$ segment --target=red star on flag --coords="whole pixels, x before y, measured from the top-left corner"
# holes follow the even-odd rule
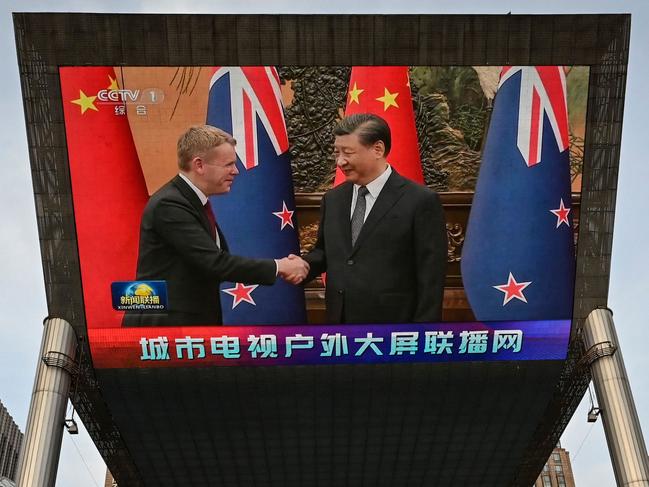
[[[259,285],[245,285],[241,283],[236,283],[235,287],[221,290],[225,293],[233,296],[233,300],[232,309],[239,305],[240,303],[244,301],[255,306],[257,305],[251,295],[251,294]]]
[[[504,306],[510,301],[515,298],[526,303],[528,302],[522,292],[525,288],[531,284],[531,282],[517,282],[510,271],[507,284],[492,286],[496,289],[504,293],[503,306]]]
[[[285,201],[283,201],[283,206],[282,210],[277,212],[273,212],[272,214],[281,219],[281,231],[289,224],[293,229],[294,227],[292,219],[294,212],[289,210],[286,205]]]
[[[567,224],[565,226],[571,227],[568,219],[568,215],[572,208],[566,208],[562,198],[560,201],[560,207],[557,209],[550,210],[550,212],[557,216],[557,220],[556,229],[563,223]]]

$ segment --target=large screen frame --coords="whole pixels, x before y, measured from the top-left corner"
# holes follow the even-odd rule
[[[448,16],[422,15],[161,15],[16,13],[14,20],[49,315],[69,320],[82,342],[81,370],[74,402],[103,455],[123,463],[125,471],[136,471],[94,383],[94,373],[88,351],[62,107],[58,66],[266,65],[589,65],[590,74],[572,335],[569,356],[549,408],[558,411],[559,420],[539,427],[539,451],[555,443],[585,390],[589,377],[587,368],[580,365],[582,323],[591,310],[607,303],[615,204],[629,44],[630,15],[480,15]]]

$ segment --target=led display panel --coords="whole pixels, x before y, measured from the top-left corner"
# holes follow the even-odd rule
[[[583,158],[588,68],[555,66],[467,67],[350,66],[108,67],[60,67],[60,76],[86,320],[93,361],[96,368],[525,360],[560,360],[566,357],[573,309],[576,233]]]

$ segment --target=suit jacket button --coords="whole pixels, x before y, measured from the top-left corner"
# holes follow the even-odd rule
[[[338,290],[337,293],[342,295],[343,294],[343,290]]]
[[[354,263],[355,262],[351,259],[347,261],[348,266],[349,265],[353,265]]]

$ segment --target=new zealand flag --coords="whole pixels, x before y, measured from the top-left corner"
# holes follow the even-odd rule
[[[231,133],[237,141],[236,149],[240,174],[236,177],[230,193],[210,198],[216,219],[226,238],[231,254],[249,257],[280,258],[292,253],[299,256],[299,247],[291,169],[288,153],[288,140],[281,101],[280,84],[276,69],[272,67],[218,67],[215,71],[210,84],[207,123]],[[305,301],[303,287],[290,285],[278,278],[274,286],[245,285],[241,283],[224,283],[221,287],[221,301],[225,324],[297,324],[306,322]]]
[[[552,66],[505,67],[502,71],[484,151],[461,260],[462,276],[468,299],[477,319],[481,321],[512,320],[569,319],[572,317],[575,264],[571,201],[571,187],[565,74],[562,67]]]

